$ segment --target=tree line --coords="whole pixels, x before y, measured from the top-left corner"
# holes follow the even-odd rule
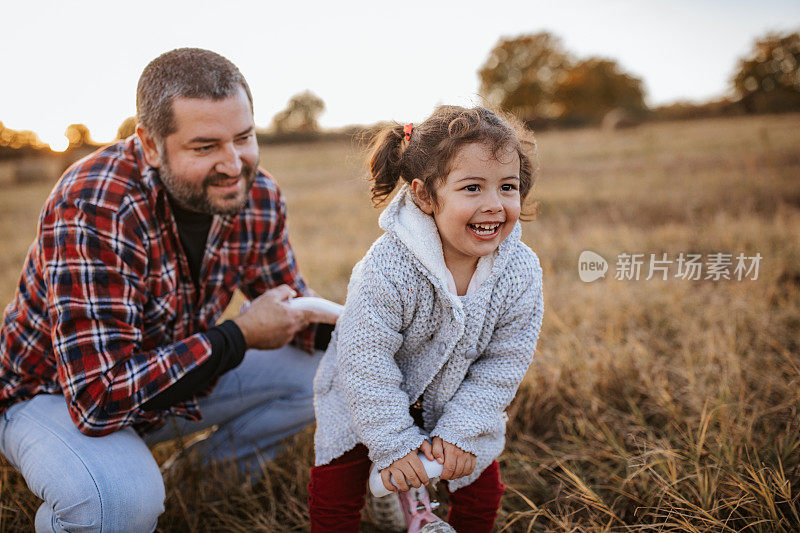
[[[628,73],[613,59],[594,57],[576,59],[564,48],[560,39],[548,32],[501,39],[494,47],[479,72],[481,95],[490,103],[516,115],[536,129],[550,125],[571,126],[598,124],[609,117],[630,120],[699,118],[713,116],[753,113],[799,111],[800,107],[800,34],[796,32],[783,34],[771,32],[756,39],[749,53],[738,60],[729,87],[732,96],[701,104],[681,102],[651,109],[646,107],[642,80]]]
[[[800,33],[768,33],[756,39],[749,53],[737,61],[729,88],[732,96],[701,104],[681,102],[649,109],[645,103],[645,92],[642,80],[627,72],[614,59],[598,57],[577,58],[566,49],[558,37],[547,31],[500,39],[491,50],[486,60],[479,70],[480,94],[488,104],[514,114],[535,130],[553,126],[569,127],[600,124],[604,121],[620,125],[633,124],[643,120],[679,119],[754,113],[798,111],[800,107]],[[325,109],[324,101],[309,90],[290,97],[285,108],[275,115],[268,130],[259,132],[259,142],[269,142],[279,139],[311,140],[318,137],[320,130],[318,119]],[[0,121],[0,158],[19,156],[20,151],[47,149],[33,132],[8,129]],[[88,128],[81,124],[71,124],[66,131],[70,151],[93,143]],[[135,117],[128,117],[120,126],[117,138],[125,138],[135,132]]]

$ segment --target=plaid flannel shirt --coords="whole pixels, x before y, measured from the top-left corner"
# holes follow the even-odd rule
[[[15,296],[6,309],[0,336],[0,413],[11,405],[40,393],[63,393],[77,429],[90,436],[101,436],[130,425],[141,433],[160,427],[169,413],[198,421],[202,417],[193,398],[166,411],[144,411],[141,406],[209,358],[212,346],[204,332],[215,324],[237,288],[252,299],[270,288],[286,283],[302,294],[307,292],[289,243],[285,221],[285,205],[279,190],[269,175],[260,170],[245,207],[235,216],[215,216],[208,237],[198,289],[193,284],[167,197],[156,170],[146,163],[138,137],[134,136],[88,156],[67,170],[50,195],[41,213],[37,236],[29,251]],[[300,333],[294,343],[307,351],[313,351],[313,327]]]

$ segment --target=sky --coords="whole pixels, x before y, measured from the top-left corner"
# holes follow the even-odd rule
[[[325,128],[390,120],[409,122],[423,120],[437,104],[478,104],[478,71],[499,38],[548,31],[561,38],[565,48],[577,58],[600,56],[615,59],[625,71],[643,80],[650,106],[682,100],[702,101],[727,95],[737,59],[750,51],[754,39],[768,31],[800,31],[800,0],[660,0],[462,1],[372,0],[313,2],[217,0],[56,1],[3,2],[0,19],[0,120],[8,128],[33,130],[56,150],[66,148],[65,128],[72,123],[86,123],[95,141],[110,142],[124,119],[135,114],[135,90],[139,75],[148,62],[165,51],[183,46],[202,47],[221,53],[236,64],[247,79],[254,96],[256,126],[265,128],[293,95],[308,89],[323,99],[327,107],[319,122]]]

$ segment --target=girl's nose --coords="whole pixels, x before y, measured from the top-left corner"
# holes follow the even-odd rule
[[[503,206],[498,194],[492,192],[487,194],[484,201],[483,210],[485,212],[494,213],[499,212],[503,210]]]

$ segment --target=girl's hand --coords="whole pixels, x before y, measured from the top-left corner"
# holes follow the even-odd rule
[[[381,479],[386,489],[393,492],[399,490],[404,492],[409,490],[411,486],[418,488],[423,484],[427,484],[429,479],[421,461],[419,459],[417,450],[412,450],[408,454],[394,462],[380,472]],[[391,482],[392,478],[397,486],[395,487]]]
[[[443,465],[443,471],[440,477],[443,480],[457,479],[464,476],[471,474],[474,470],[476,462],[476,456],[461,449],[457,446],[441,439],[439,436],[433,438],[431,449],[433,458]]]

